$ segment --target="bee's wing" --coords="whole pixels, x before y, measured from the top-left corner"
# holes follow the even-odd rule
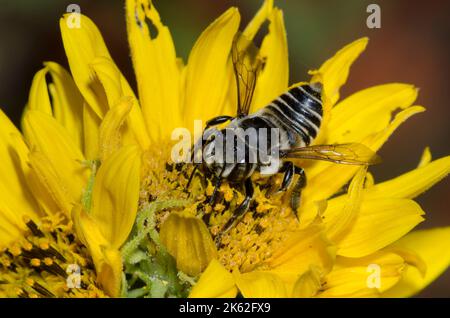
[[[280,151],[281,158],[294,158],[303,159],[322,160],[343,164],[356,165],[370,165],[380,163],[381,159],[377,154],[364,145],[357,143],[349,143],[345,144],[323,145],[318,145],[294,148]]]
[[[254,91],[255,90],[258,73],[262,67],[263,63],[261,57],[260,57],[258,48],[254,45],[252,41],[239,32],[235,37],[232,46],[232,59],[235,76],[237,87],[237,116],[240,117],[248,115]]]

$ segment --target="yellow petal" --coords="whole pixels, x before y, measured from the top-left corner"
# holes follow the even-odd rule
[[[169,253],[174,257],[177,263],[177,268],[188,275],[195,276],[202,272],[216,255],[217,252],[214,243],[206,226],[200,219],[179,213],[172,212],[163,223],[160,233],[161,241],[164,245]]]
[[[123,128],[124,145],[132,144],[138,142],[143,149],[147,149],[150,144],[149,138],[140,107],[134,94],[134,93],[128,83],[112,60],[104,57],[96,57],[91,64],[91,67],[104,89],[110,108],[112,108],[120,102],[120,100],[126,97],[131,99],[133,103],[126,122]]]
[[[283,13],[279,8],[274,8],[268,18],[270,23],[269,28],[269,33],[264,39],[261,46],[260,53],[265,62],[263,70],[259,74],[256,87],[254,93],[252,105],[252,112],[269,104],[274,99],[287,90],[289,77],[288,51],[285,27],[284,26]]]
[[[429,163],[393,179],[375,185],[365,191],[365,196],[372,199],[384,197],[399,198],[414,198],[428,189],[448,175],[450,171],[450,155],[433,161]]]
[[[40,180],[36,172],[32,167],[32,164],[29,159],[30,158],[30,154],[24,143],[22,136],[17,133],[10,134],[11,141],[15,146],[10,148],[12,158],[16,159],[17,165],[18,173],[22,175],[23,181],[27,186],[22,185],[22,189],[24,193],[31,193],[28,195],[32,196],[31,200],[36,200],[37,205],[34,209],[33,213],[40,214],[39,212],[43,212],[43,214],[50,215],[60,211],[60,209],[57,204],[49,193],[48,190]],[[17,217],[22,217],[22,214],[18,213],[13,213]],[[27,213],[28,216],[34,219],[34,214]],[[21,202],[21,204],[28,204],[27,200]],[[2,190],[2,193],[8,193],[8,190]],[[46,160],[46,165],[48,166],[48,160]],[[9,199],[8,202],[12,202]]]
[[[84,245],[88,246],[88,242],[86,237],[84,233],[87,230],[84,228],[95,224],[92,220],[86,213],[83,209],[82,204],[76,204],[73,208],[71,212],[71,218],[73,221],[74,229],[77,237]],[[104,238],[101,234],[96,226],[95,227],[94,234],[98,235],[100,240],[97,242],[103,242],[103,244],[108,244]],[[94,264],[97,260],[93,257]],[[93,256],[95,255],[90,255]]]
[[[104,90],[90,67],[90,63],[93,62],[94,58],[100,56],[112,59],[107,49],[103,39],[99,31],[93,22],[86,16],[80,14],[80,28],[70,28],[67,22],[70,17],[70,14],[65,14],[60,20],[60,28],[65,51],[67,56],[71,72],[75,82],[78,88],[86,101],[96,114],[102,118],[106,112],[108,106]]]
[[[306,169],[306,173],[308,178],[308,187],[306,187],[302,194],[303,206],[300,207],[300,218],[302,223],[301,227],[306,227],[315,217],[315,207],[316,202],[329,198],[346,184],[358,170],[358,166],[354,166],[330,163],[313,163],[321,166],[321,171]],[[410,117],[425,110],[420,106],[412,106],[396,114],[394,119],[386,128],[375,134],[366,138],[362,143],[374,151],[378,151],[381,147],[398,127]]]
[[[373,151],[378,151],[381,147],[401,124],[414,115],[425,111],[425,107],[415,105],[403,110],[397,114],[389,125],[383,130],[376,134],[371,138],[367,138],[369,139],[365,142]]]
[[[396,254],[403,258],[406,264],[413,266],[419,271],[422,276],[426,275],[427,266],[423,259],[415,252],[411,250],[401,246],[396,245],[398,241],[396,242],[395,242],[391,245],[383,249],[382,251],[391,252]]]
[[[382,294],[383,297],[409,297],[414,295],[427,286],[432,282],[450,266],[450,250],[447,243],[450,242],[450,227],[426,230],[421,230],[412,232],[394,244],[395,247],[406,248],[416,252],[426,263],[427,269],[425,276],[422,276],[418,269],[414,267],[408,267],[403,279],[391,289]]]
[[[253,39],[260,29],[262,25],[266,20],[268,16],[272,13],[273,7],[273,0],[265,0],[259,10],[248,24],[243,32],[244,36],[250,39]]]
[[[122,126],[132,107],[133,103],[132,98],[123,98],[116,106],[109,110],[104,119],[100,127],[99,135],[100,157],[101,160],[104,161],[111,155],[116,151],[120,149],[121,145],[121,133],[120,131]]]
[[[98,271],[97,280],[102,288],[106,293],[112,297],[119,297],[122,278],[122,259],[119,250],[115,249],[104,249],[103,253],[104,255],[104,261],[101,267]]]
[[[194,286],[191,291],[189,297],[192,298],[232,298],[236,297],[237,290],[233,276],[230,272],[228,272],[218,260],[212,259],[210,263],[206,269],[201,275],[199,280]]]
[[[0,248],[5,249],[11,244],[18,241],[23,235],[24,227],[20,226],[14,222],[12,222],[8,212],[7,214],[0,206]]]
[[[127,146],[114,153],[100,166],[95,179],[92,196],[92,206],[90,214],[97,224],[102,234],[112,247],[118,249],[124,242],[127,238],[135,221],[138,205],[140,181],[141,152],[136,146]]]
[[[81,197],[82,191],[86,184],[88,176],[88,169],[82,163],[84,156],[70,137],[65,129],[52,117],[40,111],[34,110],[28,110],[25,114],[23,120],[23,130],[25,138],[31,148],[41,153],[47,158],[49,163],[60,181],[65,193],[67,194],[67,199],[71,204],[78,201]],[[62,191],[60,189],[51,189],[52,192]]]
[[[99,131],[101,123],[100,117],[93,111],[91,107],[85,103],[83,107],[83,116],[84,138],[84,152],[86,159],[91,160],[96,160],[100,158],[99,149]]]
[[[386,127],[390,122],[392,112],[397,109],[403,109],[410,106],[414,102],[417,97],[417,88],[411,85],[403,84],[386,84],[373,87],[360,91],[345,99],[334,107],[331,112],[331,117],[327,127],[328,133],[328,137],[327,142],[332,143],[361,142],[368,135],[378,132]]]
[[[74,221],[75,229],[78,237],[89,249],[95,266],[97,270],[99,270],[104,259],[103,250],[109,246],[109,242],[103,235],[100,230],[100,228],[96,221],[82,209],[81,205],[75,205],[72,211],[72,218]]]
[[[113,63],[111,59],[105,57],[99,56],[92,59],[90,66],[95,73],[104,89],[108,103],[111,107],[116,104],[123,95],[124,94],[121,83],[121,75],[115,64]],[[134,93],[131,91],[129,91],[130,97],[134,97]]]
[[[83,130],[82,126],[83,106],[84,101],[70,74],[61,66],[54,62],[44,63],[52,79],[52,83],[49,84],[49,88],[52,98],[53,114],[56,119],[67,131],[79,149],[83,149]]]
[[[432,161],[432,155],[430,151],[429,147],[426,147],[423,152],[419,163],[418,166],[418,168],[420,168],[426,165]]]
[[[372,173],[368,172],[366,175],[366,178],[364,184],[364,188],[369,188],[373,186],[375,182],[375,180]]]
[[[394,253],[378,252],[363,258],[351,258],[337,257],[335,268],[329,274],[325,276],[322,286],[324,290],[320,295],[322,297],[341,297],[354,296],[359,293],[365,294],[369,294],[370,290],[376,295],[390,288],[399,281],[406,266],[402,257]]]
[[[48,70],[46,67],[36,73],[33,79],[32,84],[30,90],[28,102],[28,109],[41,111],[49,115],[53,114],[49,96],[48,91],[46,80],[46,77]]]
[[[355,176],[349,186],[348,194],[345,199],[346,201],[342,209],[338,214],[336,218],[332,218],[334,222],[331,222],[330,218],[322,219],[326,227],[327,235],[332,241],[338,241],[349,229],[355,220],[361,208],[363,193],[363,185],[365,178],[367,167],[362,167],[359,171]],[[332,208],[333,203],[331,201],[329,204],[330,208]]]
[[[417,203],[408,199],[396,199],[381,198],[373,200],[364,200],[362,204],[360,212],[353,225],[346,236],[336,243],[338,247],[338,255],[349,257],[362,257],[372,253],[394,242],[410,231],[419,223],[423,221],[423,211]],[[328,213],[333,213],[329,207],[324,215],[326,219]]]
[[[167,138],[175,127],[182,127],[180,99],[180,74],[177,62],[175,49],[169,29],[161,22],[159,14],[150,1],[146,0],[126,0],[128,38],[135,72],[140,100],[144,117],[152,139],[157,141],[161,138]],[[149,30],[147,21],[154,27]],[[201,69],[207,69],[208,65],[202,65]]]
[[[51,190],[48,186],[48,183],[53,183],[61,185],[58,178],[56,183],[55,180],[50,179],[42,179],[46,176],[42,172],[38,172],[39,168],[38,167],[39,163],[35,162],[39,159],[32,159],[31,156],[29,162],[27,163],[29,171],[27,174],[27,183],[30,189],[39,205],[46,215],[50,215],[63,211],[67,214],[70,210],[71,206],[66,199],[56,201],[56,195],[52,194]],[[42,164],[47,165],[47,169],[49,164],[47,159],[42,162]],[[49,175],[53,176],[56,174],[51,174]]]
[[[285,285],[282,279],[278,276],[274,274],[265,272],[251,272],[242,274],[236,273],[234,274],[237,286],[242,294],[245,298],[284,298],[288,296],[287,290]]]
[[[125,78],[114,63],[108,51],[101,35],[95,24],[88,17],[81,15],[80,28],[67,28],[67,14],[60,21],[61,32],[66,53],[74,80],[84,98],[95,114],[101,119],[106,113],[108,108],[113,106],[117,102],[113,99],[124,96],[135,96],[131,89]],[[136,103],[130,113],[128,120],[131,132],[133,131],[136,139],[145,150],[149,145],[149,141],[143,118],[138,105]],[[91,152],[92,147],[88,146]]]
[[[318,81],[323,82],[324,87],[323,93],[333,106],[339,98],[339,88],[346,82],[350,68],[353,63],[364,50],[366,47],[368,42],[368,38],[361,38],[349,44],[337,52],[333,57],[329,59],[316,71],[310,73],[314,75],[311,81],[314,82]]]
[[[200,36],[196,42],[190,54],[186,71],[186,89],[184,109],[183,109],[186,127],[192,127],[194,119],[202,119],[204,124],[206,120],[215,116],[220,115],[223,110],[225,99],[227,95],[230,82],[231,67],[228,63],[232,42],[239,26],[240,16],[237,8],[230,8],[210,25]]]
[[[73,205],[76,200],[69,191],[65,182],[61,178],[51,161],[42,153],[38,151],[32,151],[29,155],[29,163],[32,170],[33,184],[37,189],[33,192],[44,196],[39,198],[39,202],[43,204],[48,209],[49,206],[58,206],[57,210],[52,212],[62,211],[69,215]],[[49,201],[55,202],[53,204]]]
[[[301,275],[295,284],[293,291],[292,296],[298,298],[307,298],[314,297],[322,287],[322,274],[320,268],[315,266],[311,266],[310,270]]]
[[[362,142],[371,135],[380,132],[388,126],[391,120],[392,112],[398,108],[403,109],[410,106],[417,97],[417,90],[414,86],[406,84],[386,84],[369,88],[356,93],[340,102],[331,111],[330,121],[325,125],[323,125],[321,130],[326,137],[326,142],[331,144],[336,143]],[[331,165],[325,162],[320,162],[313,165],[308,170],[308,174],[310,178]]]
[[[73,219],[77,236],[88,248],[96,269],[98,271],[101,267],[104,260],[103,250],[110,245],[100,231],[100,227],[96,223],[94,219],[84,211],[80,205],[75,205],[72,211],[72,219]]]
[[[302,274],[309,270],[311,265],[317,266],[325,271],[329,270],[332,266],[335,253],[335,249],[324,235],[321,227],[315,226],[311,226],[305,230],[295,232],[290,235],[288,239],[281,247],[276,250],[270,259],[266,262],[269,268],[271,268],[270,272],[278,274],[291,288]]]
[[[6,216],[12,223],[20,225],[23,227],[22,216],[27,215],[35,219],[38,217],[40,211],[32,194],[27,186],[27,176],[29,171],[28,162],[28,155],[29,151],[18,130],[3,112],[0,109],[0,175],[2,176],[0,180],[0,215]],[[7,244],[6,240],[1,243]],[[26,168],[23,171],[22,167]]]
[[[113,297],[117,297],[119,294],[122,275],[122,261],[120,253],[118,249],[112,248],[106,238],[102,235],[99,224],[83,210],[80,205],[76,205],[72,211],[72,216],[77,234],[77,236],[87,247],[93,260],[97,274],[97,280],[107,294]]]

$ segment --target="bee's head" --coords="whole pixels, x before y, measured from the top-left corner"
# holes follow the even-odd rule
[[[215,140],[218,135],[220,135],[220,131],[219,131],[215,128],[209,128],[204,131],[202,137],[202,143],[203,143],[201,155],[202,155],[201,161],[205,166],[209,167],[215,160],[215,154],[216,142]]]
[[[203,149],[202,154],[203,164],[209,171],[219,177],[226,163],[227,152],[229,155],[233,148],[227,150],[226,147],[227,134],[227,130],[220,130],[214,129],[213,133],[209,133],[206,139]]]

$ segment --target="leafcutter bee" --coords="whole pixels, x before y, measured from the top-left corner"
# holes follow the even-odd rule
[[[245,187],[245,198],[236,209],[231,217],[223,227],[218,237],[225,233],[238,223],[249,208],[254,192],[251,176],[256,172],[266,175],[283,174],[280,191],[286,191],[292,184],[291,206],[295,214],[300,204],[301,191],[306,185],[306,176],[303,168],[295,164],[292,159],[324,160],[340,164],[357,165],[368,165],[378,163],[380,158],[367,147],[359,143],[319,145],[311,145],[319,133],[323,115],[322,98],[322,84],[318,82],[297,85],[290,88],[266,106],[251,114],[249,111],[259,72],[264,66],[264,62],[260,57],[258,50],[254,44],[239,33],[234,39],[231,53],[237,88],[237,112],[235,116],[218,116],[207,121],[202,137],[196,144],[202,147],[194,147],[191,158],[199,158],[195,149],[201,149],[202,160],[196,165],[188,182],[188,186],[198,167],[215,176],[215,188],[210,202],[214,202],[215,195],[223,180],[227,180],[231,184],[239,185]],[[292,185],[295,175],[299,175],[297,181]],[[224,128],[219,129],[216,127],[226,124]],[[261,151],[261,145],[265,145],[264,151]]]

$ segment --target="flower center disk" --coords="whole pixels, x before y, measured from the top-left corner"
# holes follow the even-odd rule
[[[220,240],[217,244],[219,261],[229,270],[238,269],[241,273],[264,267],[264,261],[271,257],[273,253],[289,236],[293,232],[298,229],[298,221],[286,201],[289,193],[275,193],[280,184],[278,178],[264,178],[258,175],[254,176],[255,192],[250,208],[238,223],[226,233],[222,233],[222,229],[244,198],[243,192],[238,186],[230,184],[224,179],[217,193],[215,202],[210,204],[210,199],[214,189],[213,181],[202,172],[196,173],[189,188],[185,188],[193,169],[193,164],[174,163],[170,162],[170,143],[146,152],[144,179],[141,190],[140,201],[140,207],[155,201],[178,200],[187,200],[182,212],[199,218],[204,222],[213,239],[220,235]],[[173,210],[164,210],[156,213],[155,217],[157,230]]]
[[[24,218],[27,229],[22,240],[15,243],[0,252],[0,296],[33,298],[42,297],[105,297],[104,293],[98,287],[96,283],[96,276],[92,261],[86,248],[75,238],[72,223],[67,223],[65,217],[60,214],[41,218],[37,224],[28,217]]]

